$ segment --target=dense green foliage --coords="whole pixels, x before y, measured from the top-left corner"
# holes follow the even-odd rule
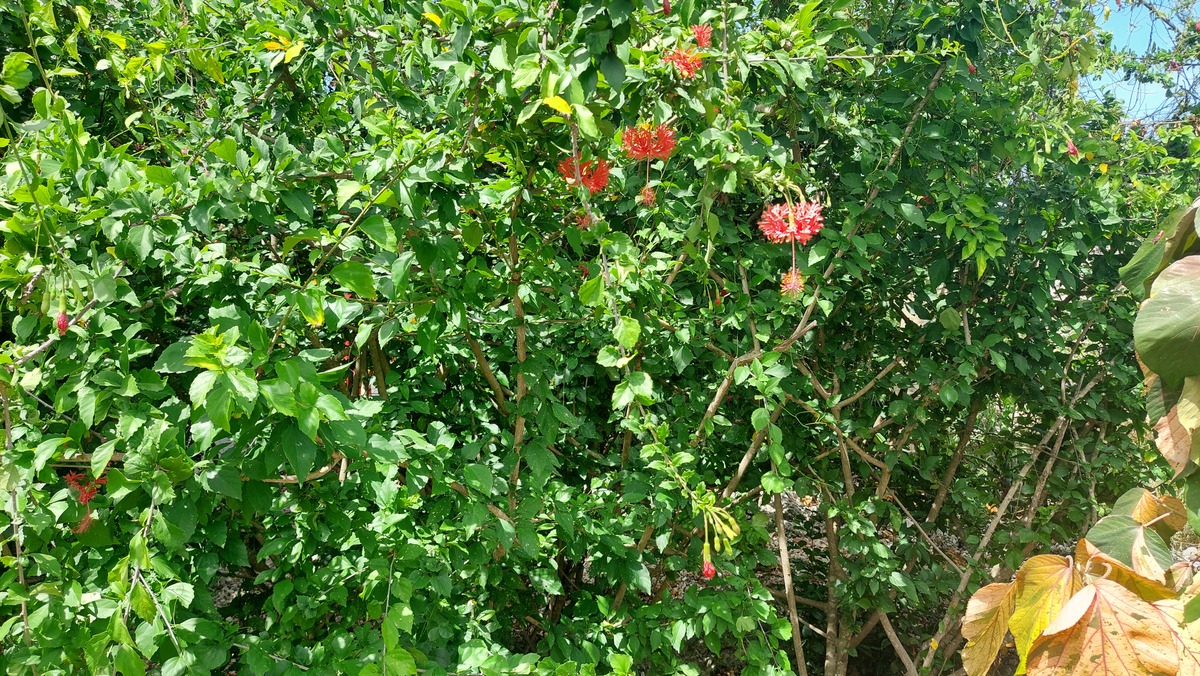
[[[3,153],[0,193],[5,493],[1,660],[10,672],[315,673],[695,673],[717,660],[757,674],[812,668],[843,674],[853,653],[930,670],[952,669],[966,592],[1091,523],[1093,506],[1154,475],[1129,343],[1135,306],[1116,272],[1197,175],[1193,162],[1167,154],[1166,144],[1200,145],[1186,125],[1147,138],[1120,127],[1120,110],[1077,97],[1077,80],[1100,54],[1089,8],[1069,3],[1012,7],[976,2],[679,3],[490,1],[433,3],[194,0],[60,3],[31,0],[1,10]],[[766,241],[756,226],[766,204],[821,202],[826,228],[794,254],[805,291],[780,294],[793,249]],[[806,542],[785,589],[769,509],[795,493],[807,499],[821,543]],[[667,160],[630,160],[622,133],[641,124],[668,125],[679,142]],[[592,194],[557,167],[574,154],[613,165],[609,185]],[[695,77],[663,59],[676,47],[705,54]],[[692,24],[713,27],[712,46],[698,49]],[[710,557],[717,577],[698,576]]]

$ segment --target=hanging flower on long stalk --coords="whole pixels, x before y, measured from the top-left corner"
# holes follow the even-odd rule
[[[796,241],[802,245],[807,244],[824,226],[822,214],[823,204],[805,201],[794,204],[790,203],[777,203],[766,206],[758,222],[759,228],[768,240],[775,243],[790,243],[792,248],[792,266],[783,277],[780,290],[782,295],[793,298],[798,297],[804,289],[804,278],[796,266]]]
[[[644,124],[624,129],[622,136],[622,144],[629,156],[636,160],[649,160],[653,159],[668,160],[676,145],[675,132],[666,125],[651,126]]]
[[[766,207],[759,221],[759,227],[768,240],[775,243],[794,242],[799,241],[802,245],[807,243],[823,228],[823,219],[821,213],[823,207],[820,203],[801,202],[795,205],[783,204],[773,204]]]
[[[656,159],[666,161],[672,153],[676,145],[675,131],[666,125],[651,126],[645,124],[626,128],[622,134],[622,145],[631,159],[646,161],[646,183],[641,192],[640,201],[647,206],[655,203],[655,193],[650,184],[650,162]]]

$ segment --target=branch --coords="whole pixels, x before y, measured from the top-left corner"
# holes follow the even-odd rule
[[[769,424],[756,433],[750,446],[743,456],[734,475],[726,487],[722,492],[721,497],[726,499],[730,497],[739,484],[768,434]],[[774,424],[780,416],[786,403],[782,401],[771,414],[770,423]]]
[[[854,402],[866,394],[877,385],[880,380],[885,377],[899,364],[902,355],[897,355],[894,359],[870,380],[865,386],[849,397],[834,405],[833,408],[835,412],[840,410]]]
[[[899,639],[885,612],[878,612],[879,621],[888,637],[889,641],[892,645],[896,653],[905,667],[908,676],[918,676],[918,672],[912,660],[904,646]]]
[[[514,520],[503,511],[488,502],[485,507],[497,518],[510,524],[514,524]],[[456,481],[452,481],[449,485],[451,489],[459,493],[465,497],[470,497],[469,489]]]
[[[479,343],[474,337],[468,334],[466,338],[479,366],[481,372],[493,392],[499,411],[503,416],[508,417],[510,413],[506,404],[504,392],[493,371],[488,360],[483,352]]]
[[[780,558],[781,572],[784,580],[785,590],[792,629],[793,647],[796,657],[798,676],[807,676],[807,667],[803,647],[796,604],[796,597],[794,591],[787,541],[783,521],[783,509],[781,495],[777,493],[774,498],[776,529]],[[772,461],[772,471],[775,471],[775,463]]]

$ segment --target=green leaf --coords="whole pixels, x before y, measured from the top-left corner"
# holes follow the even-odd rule
[[[1134,323],[1135,346],[1142,361],[1149,369],[1176,386],[1186,377],[1200,374],[1200,256],[1190,256],[1175,262],[1162,271],[1154,282],[1149,297],[1143,304]]]
[[[764,407],[760,407],[753,412],[751,417],[753,429],[757,432],[762,431],[770,423],[771,413],[769,409]]]
[[[586,306],[598,306],[604,301],[604,284],[602,276],[597,276],[584,281],[580,288],[580,299]]]
[[[651,591],[651,580],[649,571],[645,564],[640,562],[634,562],[633,566],[630,571],[632,578],[630,581],[634,586],[644,594],[649,594]]]
[[[197,477],[198,482],[206,489],[237,500],[242,500],[242,481],[240,472],[232,465],[222,465],[218,467],[208,469],[200,473]]]
[[[174,185],[176,182],[176,178],[173,172],[170,168],[156,165],[148,165],[144,168],[144,172],[149,182],[159,185]]]
[[[288,462],[294,474],[301,483],[310,472],[316,462],[318,447],[309,436],[302,432],[296,423],[290,421],[278,425],[271,439],[270,447],[281,451]]]
[[[15,90],[21,90],[30,84],[35,76],[30,66],[35,62],[31,54],[21,51],[13,51],[5,57],[0,77],[4,83]],[[20,98],[12,103],[19,103]]]
[[[229,164],[236,164],[237,143],[234,139],[227,137],[213,144],[210,148],[215,155]]]
[[[463,469],[464,477],[464,481],[467,485],[485,495],[490,495],[492,490],[494,476],[491,469],[485,466],[477,464],[468,464]]]
[[[556,571],[542,568],[529,571],[528,576],[534,588],[542,593],[552,595],[559,595],[563,594],[564,589]]]
[[[365,186],[353,180],[337,180],[336,204],[338,209],[341,210],[349,200],[362,191]]]
[[[133,649],[127,645],[121,644],[116,647],[114,654],[114,665],[119,671],[122,676],[144,676],[146,672],[145,664]]]
[[[314,204],[312,198],[305,192],[298,190],[289,190],[281,196],[282,200],[286,206],[304,222],[312,222],[314,210]]]
[[[319,289],[311,288],[297,296],[297,301],[298,307],[303,317],[311,324],[318,327],[324,323],[324,294]]]
[[[1141,566],[1134,566],[1139,549],[1146,553],[1165,571],[1173,562],[1169,547],[1157,533],[1147,528],[1129,516],[1121,515],[1111,515],[1101,519],[1086,533],[1086,539],[1107,555],[1127,566],[1136,569]]]
[[[600,138],[600,132],[593,115],[592,111],[586,106],[579,104],[572,104],[572,109],[575,115],[575,119],[581,133],[585,137],[589,139],[595,140]]]
[[[99,478],[103,474],[106,469],[115,449],[117,443],[117,439],[111,439],[96,447],[92,454],[90,467],[93,477]]]
[[[915,204],[907,203],[903,203],[899,205],[900,211],[904,218],[910,222],[920,227],[925,227],[925,220],[923,212]]]
[[[363,220],[359,227],[366,236],[384,251],[394,252],[397,248],[398,242],[395,231],[391,223],[381,215],[372,215]]]
[[[373,276],[369,268],[363,263],[356,261],[347,261],[334,268],[330,273],[333,278],[341,284],[352,291],[360,297],[373,300],[376,296],[376,289]]]
[[[641,325],[637,320],[627,317],[622,317],[617,320],[613,333],[614,337],[621,346],[628,350],[634,349],[639,341],[641,332]]]
[[[606,81],[611,89],[618,92],[623,88],[626,76],[626,69],[625,65],[617,55],[609,53],[605,55],[600,64],[600,69]]]
[[[270,407],[275,411],[283,415],[293,417],[297,416],[297,403],[291,386],[288,382],[278,379],[274,379],[259,383],[259,391]]]

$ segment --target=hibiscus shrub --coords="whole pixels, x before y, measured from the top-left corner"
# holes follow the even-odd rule
[[[1115,276],[1147,228],[1198,175],[1192,161],[1166,157],[1159,143],[1192,133],[1182,124],[1145,139],[1121,127],[1115,106],[1076,97],[1077,82],[1102,50],[1090,9],[1045,2],[1016,17],[991,4],[826,3],[464,2],[25,0],[0,7],[0,210],[4,425],[0,661],[9,673],[698,673],[703,670],[848,673],[853,658],[936,671],[957,668],[958,624],[970,591],[1090,522],[1094,505],[1117,497],[1096,473],[1128,486],[1164,472],[1144,460],[1137,369],[1125,349],[1135,305]]]

